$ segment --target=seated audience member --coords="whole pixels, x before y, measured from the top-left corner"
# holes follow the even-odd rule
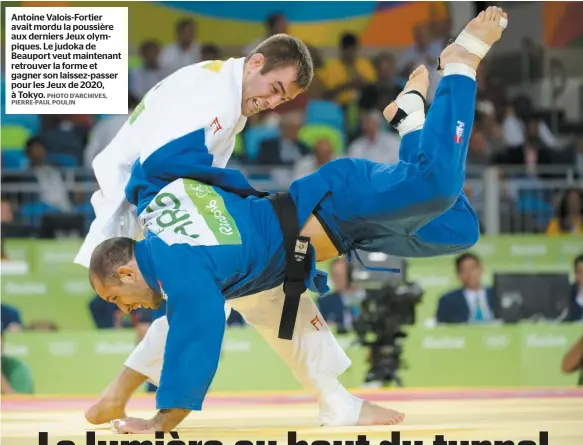
[[[274,12],[269,15],[266,19],[264,23],[265,30],[265,34],[261,37],[255,39],[246,46],[243,50],[243,56],[245,57],[252,53],[255,48],[264,40],[274,35],[283,33],[284,34],[288,34],[288,22],[284,14],[280,12]]]
[[[310,153],[309,147],[304,143],[298,139],[298,134],[304,122],[302,113],[298,112],[289,112],[281,116],[280,127],[280,136],[275,138],[265,140],[261,143],[258,154],[253,164],[269,166],[292,166],[302,157]]]
[[[328,60],[322,72],[321,78],[326,87],[325,98],[336,102],[343,106],[349,105],[357,100],[360,88],[366,84],[371,83],[376,81],[376,72],[371,62],[367,58],[359,56],[360,45],[357,35],[346,33],[342,35],[340,42],[340,58]]]
[[[128,113],[124,115],[111,115],[103,117],[92,129],[89,138],[89,142],[84,151],[84,166],[88,169],[92,169],[92,163],[94,159],[113,139],[126,122],[131,114],[137,106],[139,102],[133,95],[128,95]]]
[[[204,44],[201,48],[201,61],[208,61],[219,60],[222,58],[221,53],[219,47],[213,44]]]
[[[565,235],[570,234],[575,235],[579,235],[583,234],[583,191],[576,188],[568,189],[562,196],[557,207],[556,217],[552,218],[546,230],[546,235]]]
[[[130,71],[130,93],[139,103],[148,91],[163,79],[173,72],[169,69],[161,66],[159,58],[161,49],[159,43],[153,40],[146,40],[140,47],[140,54],[142,61],[142,65],[138,68],[134,69]]]
[[[396,75],[395,59],[391,53],[383,52],[377,56],[374,62],[377,75],[376,82],[367,84],[362,88],[360,93],[359,108],[363,110],[367,110],[376,109],[382,112],[385,108],[387,104],[392,102],[401,93],[406,80]]]
[[[75,116],[67,115],[51,115],[50,124],[35,137],[40,140],[45,148],[47,153],[58,155],[67,155],[75,158],[76,165],[82,165],[84,148],[87,144],[90,126],[75,121]]]
[[[352,330],[353,323],[358,314],[358,308],[360,303],[364,297],[364,291],[358,288],[351,282],[350,271],[350,267],[345,258],[337,258],[332,262],[330,270],[330,277],[332,281],[332,292],[318,298],[317,305],[325,321],[330,325],[336,326],[338,333],[345,333]]]
[[[563,357],[562,364],[561,368],[564,373],[568,374],[573,373],[579,371],[578,385],[583,387],[583,334]]]
[[[160,65],[170,73],[186,66],[200,62],[201,58],[201,47],[197,40],[197,24],[191,18],[184,18],[177,22],[175,30],[176,34],[176,41],[164,47],[159,57]]]
[[[23,328],[22,322],[19,310],[12,306],[5,304],[0,304],[1,312],[1,332],[21,332]]]
[[[456,258],[455,263],[458,276],[462,284],[461,288],[452,291],[444,295],[439,299],[436,317],[438,323],[478,323],[491,321],[494,319],[493,308],[493,297],[492,290],[482,285],[482,275],[483,271],[480,258],[476,255],[472,253],[464,253]]]
[[[39,185],[39,195],[40,201],[61,211],[68,212],[73,209],[65,183],[59,170],[51,165],[48,165],[46,160],[47,152],[44,144],[40,138],[30,138],[26,144],[25,153],[29,160],[30,170],[34,174]]]
[[[5,355],[4,350],[4,334],[3,332],[0,338],[1,346],[1,361],[0,359],[1,367],[1,384],[0,388],[3,395],[20,393],[25,394],[32,394],[34,388],[32,375],[28,366],[18,358]]]
[[[572,285],[569,300],[569,308],[566,316],[564,320],[566,322],[583,322],[583,254],[577,257],[574,261],[575,282]]]
[[[297,161],[294,166],[293,177],[295,180],[306,176],[318,170],[321,166],[335,158],[333,154],[333,148],[331,142],[327,139],[319,139],[314,145],[313,150],[313,154],[309,154],[304,156]]]
[[[384,121],[382,113],[376,109],[365,112],[362,116],[362,135],[354,140],[348,147],[348,156],[355,158],[362,158],[381,163],[393,164],[399,162],[399,156],[400,138],[394,133],[383,130],[381,126]]]

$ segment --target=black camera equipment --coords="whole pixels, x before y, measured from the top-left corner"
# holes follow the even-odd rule
[[[398,386],[404,386],[398,372],[402,367],[401,358],[403,351],[403,341],[407,335],[403,330],[403,326],[415,324],[415,307],[422,299],[423,291],[418,284],[406,282],[406,265],[403,260],[380,254],[360,254],[364,263],[377,269],[376,271],[368,270],[354,261],[351,268],[351,280],[357,283],[366,290],[366,295],[361,304],[360,313],[354,323],[354,327],[359,343],[369,349],[370,368],[364,381],[369,385],[388,386],[394,383]],[[379,271],[380,268],[396,268],[402,271],[398,274]],[[373,262],[364,260],[368,256]]]

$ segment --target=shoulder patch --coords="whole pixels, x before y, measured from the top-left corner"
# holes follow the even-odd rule
[[[223,61],[219,60],[214,60],[216,61],[211,61],[202,66],[204,68],[214,72],[220,72],[221,69],[224,63]]]

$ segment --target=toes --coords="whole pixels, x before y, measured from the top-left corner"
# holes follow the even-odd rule
[[[494,8],[495,7],[488,7],[486,10],[486,21],[492,21],[495,13]]]

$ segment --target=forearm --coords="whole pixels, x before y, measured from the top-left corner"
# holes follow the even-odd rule
[[[181,409],[161,409],[152,420],[154,425],[155,431],[167,432],[171,431],[183,421],[188,415],[192,411]]]
[[[583,362],[583,335],[575,344],[565,355],[562,362],[562,371],[565,373],[570,373],[576,371],[580,367]]]

